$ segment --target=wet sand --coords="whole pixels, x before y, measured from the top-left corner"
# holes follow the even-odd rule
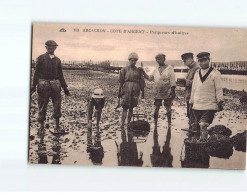
[[[172,124],[171,129],[168,129],[165,109],[162,107],[159,114],[158,128],[154,130],[153,113],[152,83],[148,81],[145,90],[145,102],[140,103],[138,107],[134,109],[134,113],[146,113],[148,121],[151,127],[150,133],[145,137],[135,137],[131,131],[126,128],[124,132],[120,130],[120,122],[121,108],[114,110],[117,104],[118,74],[109,74],[96,71],[73,71],[67,70],[63,72],[70,91],[71,97],[66,97],[62,91],[62,108],[61,127],[69,134],[62,136],[55,136],[49,132],[55,127],[52,118],[51,120],[52,108],[51,100],[48,105],[45,134],[38,136],[37,133],[38,129],[37,114],[37,93],[31,97],[30,122],[29,163],[56,164],[95,165],[114,166],[134,166],[157,167],[190,167],[213,168],[236,169],[245,169],[246,153],[233,149],[232,155],[225,158],[214,157],[206,153],[196,160],[192,160],[186,156],[186,149],[184,145],[184,139],[187,138],[186,132],[181,130],[181,128],[188,128],[188,120],[186,116],[186,108],[183,96],[183,88],[177,87],[176,91],[177,95],[172,107]],[[216,125],[224,125],[232,130],[232,136],[237,134],[246,130],[247,118],[247,109],[240,103],[238,95],[234,92],[228,90],[223,93],[226,103],[223,111],[217,113],[215,119],[209,128]],[[100,87],[104,90],[106,98],[106,105],[103,111],[99,131],[96,130],[95,121],[93,121],[93,129],[91,133],[87,131],[87,101],[90,96],[90,92],[96,87]]]

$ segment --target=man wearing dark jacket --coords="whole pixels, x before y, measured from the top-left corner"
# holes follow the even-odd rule
[[[44,123],[46,116],[47,107],[50,97],[52,100],[54,110],[53,117],[56,123],[56,127],[54,133],[60,133],[61,131],[59,128],[59,119],[61,116],[61,87],[62,87],[66,95],[70,95],[68,88],[67,90],[67,85],[64,79],[62,69],[61,60],[53,54],[58,45],[54,40],[50,40],[45,43],[47,51],[45,54],[39,56],[37,60],[36,67],[33,79],[33,83],[31,89],[31,94],[35,92],[37,85],[38,101],[38,121],[40,124],[40,130],[44,129]]]
[[[189,69],[189,70],[186,76],[185,81],[185,98],[187,106],[187,116],[189,119],[189,128],[191,131],[191,119],[190,114],[191,110],[189,102],[191,94],[192,83],[196,70],[198,70],[200,67],[197,62],[194,61],[193,53],[185,53],[181,55],[181,59],[183,60],[185,66],[186,65]]]

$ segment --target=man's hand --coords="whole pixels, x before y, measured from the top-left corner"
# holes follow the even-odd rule
[[[70,96],[71,95],[68,89],[66,88],[64,88],[64,92],[66,96]]]
[[[36,90],[36,86],[34,87],[33,85],[31,88],[31,96]]]
[[[218,103],[218,110],[219,112],[223,110],[223,103],[225,102],[221,101]]]

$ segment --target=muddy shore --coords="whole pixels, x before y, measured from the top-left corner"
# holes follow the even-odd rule
[[[152,83],[148,81],[145,90],[145,102],[141,102],[134,112],[147,114],[147,119],[150,124],[151,130],[147,137],[136,137],[127,133],[127,128],[123,134],[120,129],[120,122],[121,108],[115,110],[117,103],[118,79],[118,75],[114,74],[103,73],[98,71],[76,71],[67,70],[63,72],[70,91],[71,97],[66,97],[62,91],[62,111],[61,126],[69,134],[62,136],[55,136],[51,134],[49,130],[53,128],[54,124],[51,118],[52,110],[52,102],[48,104],[46,127],[45,135],[37,136],[38,123],[37,122],[37,94],[34,94],[31,99],[30,118],[30,132],[29,157],[29,163],[56,164],[100,165],[111,166],[133,166],[184,167],[185,158],[184,139],[187,138],[186,132],[180,129],[188,127],[185,103],[183,96],[184,91],[182,87],[177,87],[176,92],[177,96],[172,107],[172,128],[168,129],[166,116],[164,107],[161,109],[159,115],[158,128],[154,130],[153,117],[153,112]],[[223,111],[217,113],[213,123],[210,127],[217,125],[223,125],[232,130],[232,136],[233,136],[246,130],[247,118],[247,111],[246,104],[240,102],[241,97],[247,94],[244,92],[224,89],[225,106]],[[106,105],[103,111],[100,126],[100,131],[97,133],[94,120],[92,133],[87,131],[87,105],[90,94],[95,87],[100,87],[104,90],[106,98]],[[237,169],[244,169],[245,165],[246,153],[233,149],[233,153],[228,159],[212,156],[206,154],[200,162],[190,162],[192,167],[214,168]]]

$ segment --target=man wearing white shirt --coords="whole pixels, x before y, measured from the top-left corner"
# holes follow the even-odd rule
[[[157,124],[159,113],[160,106],[162,106],[162,102],[166,109],[167,113],[166,112],[168,122],[168,126],[171,126],[171,106],[173,101],[175,97],[175,86],[176,88],[175,75],[174,70],[172,66],[165,63],[166,58],[165,54],[160,53],[156,55],[155,59],[159,66],[155,69],[152,75],[148,76],[145,72],[143,69],[143,71],[144,77],[149,80],[154,82],[153,95],[155,100],[154,103],[155,107],[154,116],[155,126],[157,126]]]
[[[193,81],[190,101],[191,107],[193,104],[192,111],[192,122],[193,126],[200,125],[200,138],[206,140],[208,136],[207,128],[212,122],[214,118],[215,112],[223,110],[223,91],[221,83],[221,73],[215,69],[210,66],[210,53],[206,52],[202,52],[197,55],[199,64],[201,68],[196,71]]]

